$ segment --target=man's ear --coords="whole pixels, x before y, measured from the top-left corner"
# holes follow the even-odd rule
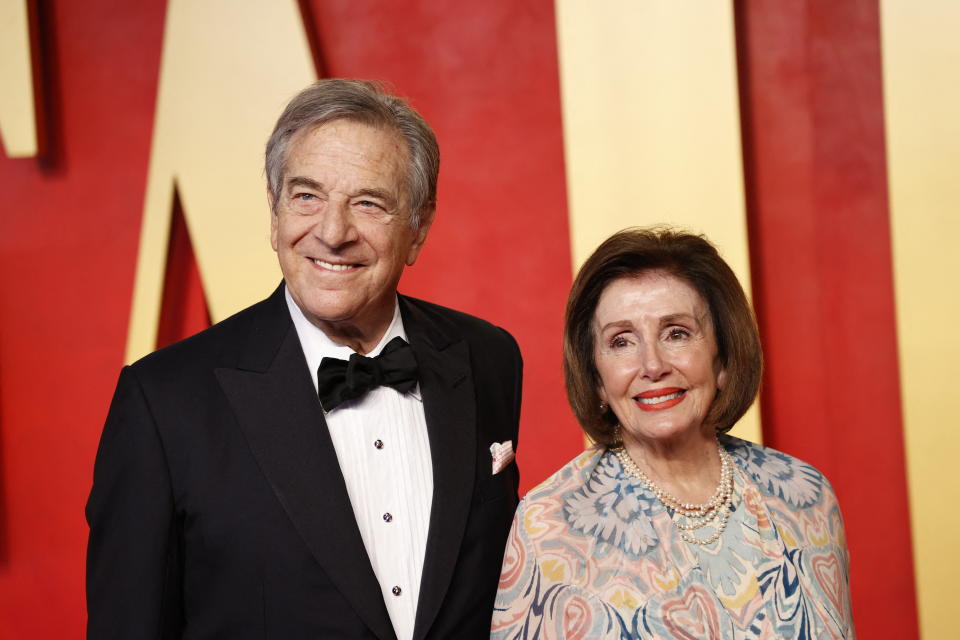
[[[276,204],[274,196],[269,186],[267,188],[267,198],[270,211],[271,225],[271,231],[270,235],[271,239],[271,245],[274,251],[278,251],[278,217],[275,206]]]
[[[415,236],[413,242],[409,248],[405,263],[407,266],[411,266],[415,263],[422,248],[425,242],[435,216],[435,207],[431,205],[428,209],[424,210],[421,214],[419,227],[415,231]]]

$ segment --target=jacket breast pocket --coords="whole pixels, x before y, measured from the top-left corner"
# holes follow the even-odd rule
[[[515,495],[515,491],[517,471],[517,467],[515,462],[511,462],[507,467],[503,469],[498,473],[483,479],[477,493],[476,498],[480,503],[486,503],[498,500],[509,498]]]

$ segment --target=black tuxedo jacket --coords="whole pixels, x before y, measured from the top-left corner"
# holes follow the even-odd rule
[[[281,286],[271,297],[193,337],[150,355],[122,370],[100,443],[86,515],[90,526],[87,576],[88,638],[201,638],[250,639],[395,638],[392,626],[357,527],[337,459]],[[401,316],[420,368],[420,382],[432,457],[434,492],[414,638],[489,638],[489,626],[506,537],[517,502],[518,473],[515,463],[493,476],[489,448],[492,442],[517,441],[522,364],[517,345],[508,333],[476,318],[401,295]]]

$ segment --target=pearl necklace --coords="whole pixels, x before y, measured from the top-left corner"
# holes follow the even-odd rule
[[[730,456],[718,441],[717,445],[721,466],[720,482],[710,499],[706,503],[696,504],[683,502],[654,483],[639,467],[623,446],[613,450],[620,460],[625,472],[639,480],[644,487],[651,491],[663,506],[686,518],[689,522],[673,521],[682,539],[690,544],[707,545],[719,539],[725,529],[729,517],[734,491],[733,475],[734,465]],[[692,532],[704,527],[715,522],[716,532],[707,538],[697,538]]]

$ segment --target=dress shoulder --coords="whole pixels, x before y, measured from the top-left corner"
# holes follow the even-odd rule
[[[731,454],[743,473],[751,480],[765,497],[784,501],[791,509],[800,510],[827,506],[832,507],[836,502],[832,487],[826,477],[815,467],[795,457],[777,450],[731,436],[726,435],[721,437],[721,442],[727,451]]]
[[[826,477],[812,465],[780,451],[724,435],[720,440],[734,458],[753,494],[775,526],[778,534],[788,549],[818,549],[839,555],[845,567],[849,563],[843,520],[839,504],[832,487]]]
[[[589,478],[604,454],[604,450],[597,448],[589,448],[579,454],[539,484],[529,490],[523,500],[528,505],[549,501],[554,496],[582,486]]]

